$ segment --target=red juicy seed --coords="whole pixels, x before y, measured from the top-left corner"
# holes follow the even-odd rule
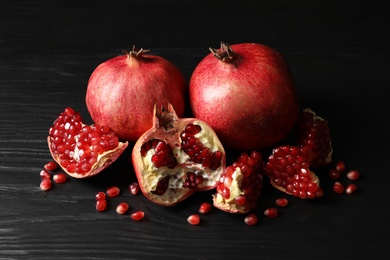
[[[352,180],[356,180],[359,179],[360,175],[359,171],[355,170],[350,170],[346,175],[348,179]]]
[[[44,191],[46,191],[50,189],[52,185],[52,184],[51,180],[47,178],[43,178],[41,181],[40,185],[40,189]]]
[[[139,189],[139,184],[136,182],[134,182],[129,185],[129,190],[132,195],[136,195],[139,191],[140,187]]]
[[[41,169],[40,176],[42,178],[50,179],[51,177],[50,173],[46,170],[44,168],[42,171]]]
[[[120,190],[118,187],[114,186],[111,187],[106,190],[106,193],[109,198],[110,197],[116,197],[118,194],[119,196]]]
[[[101,200],[105,200],[106,198],[106,194],[103,192],[102,191],[98,192],[95,196],[95,198],[97,201]]]
[[[62,183],[66,181],[67,179],[67,175],[64,173],[57,173],[59,174],[55,174],[53,177],[53,180],[57,183]]]
[[[203,177],[201,176],[196,175],[194,172],[189,172],[186,174],[186,178],[184,182],[183,187],[192,189],[197,187],[197,185],[201,184],[203,181]]]
[[[117,205],[116,210],[117,213],[119,214],[123,214],[129,209],[129,205],[125,202],[121,202],[121,203]]]
[[[246,224],[250,226],[252,226],[258,223],[258,218],[256,214],[253,213],[248,215],[244,218],[245,225]]]
[[[50,161],[48,162],[44,165],[44,168],[49,171],[52,171],[57,169],[57,163],[54,161]]]
[[[185,131],[190,134],[194,135],[200,132],[201,131],[201,127],[199,125],[189,124],[185,127]]]
[[[141,148],[141,155],[145,156],[147,152],[147,149],[151,149],[154,148],[155,152],[151,159],[155,167],[159,168],[160,167],[166,166],[171,169],[176,167],[177,163],[177,162],[173,154],[171,147],[166,143],[165,142],[154,139],[146,143],[150,143],[147,145],[143,145]]]
[[[345,170],[346,168],[344,162],[342,161],[338,161],[336,164],[335,169],[339,171],[340,172],[346,171]]]
[[[336,181],[333,185],[333,188],[334,192],[338,193],[339,194],[343,193],[344,191],[344,185],[341,183]]]
[[[264,211],[264,215],[271,218],[276,217],[278,216],[278,212],[277,208],[269,208]]]
[[[351,194],[355,192],[357,189],[357,185],[353,183],[349,184],[348,184],[345,189],[345,193],[347,194]]]
[[[276,199],[276,205],[281,207],[285,207],[288,203],[288,200],[285,198],[280,198]]]
[[[144,212],[142,211],[138,211],[136,212],[135,212],[130,215],[133,220],[139,221],[143,219],[144,217]]]
[[[96,210],[100,212],[105,211],[107,207],[107,201],[104,199],[100,199],[102,200],[97,200],[96,203]]]
[[[236,204],[242,206],[244,206],[245,205],[247,201],[245,196],[244,195],[240,195],[236,197],[235,200]]]
[[[201,204],[199,208],[199,213],[204,214],[208,213],[211,210],[212,206],[210,203],[206,202],[205,202]]]
[[[334,180],[338,180],[339,179],[341,174],[340,171],[339,171],[336,169],[332,169],[329,171],[329,175],[330,179]]]
[[[192,225],[198,225],[200,222],[200,216],[197,214],[193,214],[191,215],[187,218],[187,222],[191,224]]]

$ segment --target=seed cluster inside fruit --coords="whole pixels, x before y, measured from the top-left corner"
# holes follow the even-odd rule
[[[55,156],[58,156],[60,165],[70,173],[84,173],[89,172],[94,164],[98,161],[100,156],[105,152],[114,149],[118,146],[118,138],[111,129],[105,126],[91,125],[93,126],[84,125],[81,117],[79,113],[68,107],[59,116],[54,122],[52,127],[49,130],[51,150]]]

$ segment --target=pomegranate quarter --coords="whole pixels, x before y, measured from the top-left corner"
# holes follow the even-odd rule
[[[216,187],[221,174],[225,168],[226,157],[224,148],[212,128],[202,121],[194,118],[178,118],[173,106],[169,103],[168,108],[155,106],[154,111],[153,127],[142,135],[134,145],[132,153],[132,161],[141,191],[148,199],[157,204],[165,206],[172,206],[185,199],[196,192],[210,190]]]

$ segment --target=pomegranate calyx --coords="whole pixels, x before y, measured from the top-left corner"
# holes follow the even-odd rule
[[[129,58],[133,56],[134,57],[142,56],[142,54],[151,51],[149,50],[145,50],[142,48],[141,48],[138,50],[134,44],[131,51],[123,50],[121,51],[124,52],[128,57]]]
[[[220,48],[218,49],[212,48],[210,47],[209,49],[214,56],[220,60],[224,62],[229,62],[233,61],[235,57],[235,53],[232,49],[230,45],[230,44],[221,41]]]
[[[157,103],[154,107],[154,115],[153,123],[156,128],[164,128],[166,132],[167,131],[174,128],[174,126],[173,122],[177,120],[178,118],[176,113],[171,103],[168,103],[168,109],[167,109],[163,106],[159,109],[158,110]]]

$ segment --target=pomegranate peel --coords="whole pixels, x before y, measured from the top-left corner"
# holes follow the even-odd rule
[[[164,206],[172,206],[185,199],[196,192],[210,190],[216,187],[219,178],[225,167],[226,158],[224,149],[213,129],[204,122],[195,118],[178,118],[178,117],[172,105],[168,103],[168,108],[155,106],[154,111],[153,126],[138,139],[133,148],[132,155],[132,161],[141,191],[148,199],[157,204]]]
[[[81,116],[71,108],[67,107],[54,122],[52,127],[49,130],[49,136],[47,137],[48,147],[53,158],[68,175],[75,178],[84,178],[93,176],[101,172],[113,163],[124,151],[128,147],[128,142],[119,142],[113,131],[107,127],[101,127],[94,125],[89,126],[83,123]]]

